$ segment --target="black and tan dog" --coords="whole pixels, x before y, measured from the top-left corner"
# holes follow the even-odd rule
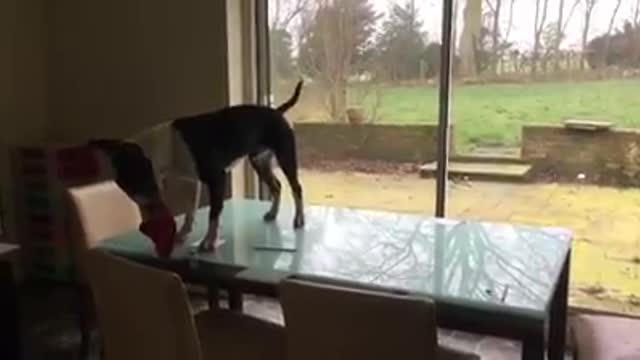
[[[161,185],[167,177],[189,178],[196,179],[197,191],[190,201],[194,204],[185,216],[185,222],[178,234],[178,239],[183,239],[191,230],[200,194],[200,182],[208,187],[210,198],[209,227],[205,237],[198,247],[202,250],[213,250],[218,239],[219,219],[222,210],[226,185],[226,173],[235,162],[246,156],[262,181],[268,186],[272,199],[271,209],[263,216],[265,221],[275,221],[280,205],[281,183],[274,175],[271,164],[274,155],[286,177],[291,188],[295,203],[294,229],[304,226],[303,195],[297,172],[296,142],[293,130],[284,116],[285,112],[296,104],[303,86],[301,80],[290,99],[275,109],[266,106],[252,105],[231,106],[214,112],[180,118],[156,127],[154,131],[163,133],[172,140],[166,142],[172,144],[173,150],[165,153],[183,160],[180,168],[163,169],[154,163],[155,157],[150,155],[158,149],[145,149],[144,145],[131,141],[101,139],[91,140],[88,144],[104,154],[116,183],[140,208],[143,221],[152,217],[157,208],[166,208]]]

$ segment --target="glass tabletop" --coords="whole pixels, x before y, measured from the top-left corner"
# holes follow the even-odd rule
[[[196,271],[209,265],[235,267],[249,269],[252,274],[272,278],[277,274],[310,275],[387,287],[425,295],[452,302],[481,307],[491,306],[536,314],[546,312],[571,244],[571,232],[558,228],[545,228],[507,224],[452,220],[386,212],[318,206],[306,206],[306,228],[296,231],[292,228],[293,210],[283,206],[275,223],[264,223],[261,216],[269,209],[269,203],[252,200],[232,200],[226,202],[222,216],[222,238],[226,241],[212,254],[195,254],[195,245],[206,234],[208,209],[201,209],[197,214],[194,230],[185,244],[173,252],[172,259],[188,258]],[[141,233],[135,232],[106,241],[103,247],[125,254],[154,256],[152,245]]]

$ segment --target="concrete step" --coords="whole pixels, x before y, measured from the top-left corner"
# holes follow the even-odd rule
[[[501,164],[519,164],[524,165],[528,164],[527,160],[523,159],[520,156],[512,155],[480,154],[473,154],[471,155],[454,155],[450,157],[450,162],[471,163],[478,163]]]
[[[484,162],[473,161],[469,162],[451,161],[449,164],[449,176],[467,178],[471,180],[497,181],[516,182],[522,182],[526,181],[527,175],[532,166],[530,164],[518,163],[506,163]],[[419,172],[421,178],[431,178],[435,176],[436,170],[436,162],[432,162],[421,166]]]
[[[586,120],[573,119],[569,120],[564,120],[564,127],[568,129],[574,130],[585,131],[593,131],[591,132],[600,131],[607,131],[611,129],[615,125],[611,122]]]

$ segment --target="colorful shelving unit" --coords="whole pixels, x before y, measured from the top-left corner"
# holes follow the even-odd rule
[[[10,149],[12,182],[12,199],[15,228],[15,236],[21,247],[24,274],[28,279],[69,281],[73,275],[73,250],[69,234],[65,190],[67,186],[91,183],[105,179],[99,168],[95,153],[86,146],[15,146]],[[187,186],[176,186],[173,191],[179,199],[193,199],[193,187],[190,182]],[[171,149],[171,144],[158,142],[156,148],[160,149],[150,155],[161,158],[172,159],[164,147]],[[227,197],[231,197],[231,175],[227,174]],[[201,206],[208,205],[208,196],[205,188],[202,196]],[[177,214],[187,210],[176,205]]]
[[[64,188],[68,185],[98,181],[100,172],[93,152],[84,146],[71,147],[59,146],[24,146],[11,149],[11,159],[14,188],[14,199],[16,219],[16,234],[23,250],[25,275],[30,278],[65,281],[69,280],[73,273],[72,249],[67,224],[67,210]]]

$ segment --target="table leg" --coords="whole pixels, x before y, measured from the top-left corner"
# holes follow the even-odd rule
[[[544,326],[542,323],[537,331],[533,332],[527,337],[523,339],[522,346],[522,360],[544,360],[545,356],[545,345]]]
[[[565,351],[568,299],[570,265],[571,252],[569,251],[561,272],[551,305],[549,323],[549,339],[548,360],[560,360],[564,359]]]
[[[209,310],[217,310],[219,307],[219,288],[216,286],[209,285],[207,289],[207,297]]]
[[[11,263],[0,261],[0,295],[0,320],[0,355],[0,359],[22,359],[21,342],[21,325],[20,327],[18,292]]]
[[[228,291],[229,299],[229,306],[232,311],[234,311],[242,313],[243,311],[243,294],[241,291],[233,289],[229,289]]]
[[[76,306],[78,310],[78,324],[81,334],[81,338],[79,351],[80,359],[84,360],[89,358],[91,343],[91,318],[93,314],[93,304],[92,295],[88,285],[82,284],[76,284]]]

